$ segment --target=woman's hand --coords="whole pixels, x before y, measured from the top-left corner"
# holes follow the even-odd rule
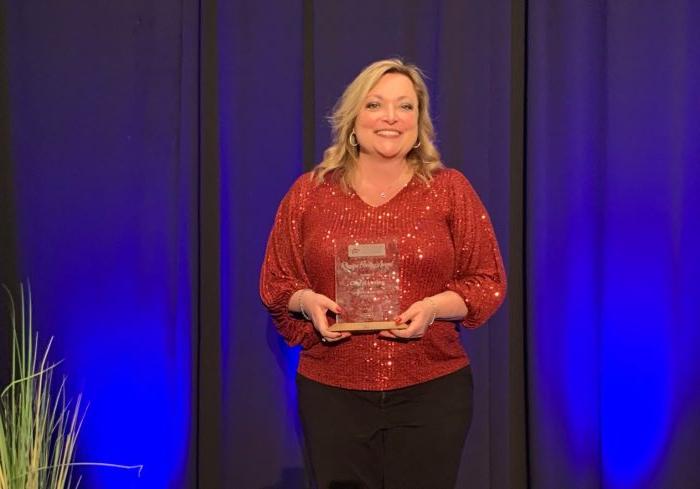
[[[380,332],[379,335],[387,338],[398,339],[417,339],[423,337],[428,328],[434,321],[437,314],[437,307],[435,303],[432,299],[427,298],[416,302],[394,319],[397,325],[403,323],[408,324],[408,328],[402,329],[385,330]]]
[[[335,332],[329,331],[329,327],[327,313],[329,310],[339,314],[341,313],[341,307],[325,295],[317,293],[310,289],[305,289],[295,293],[298,305],[300,310],[298,312],[304,313],[312,323],[314,327],[320,334],[323,342],[336,342],[352,335],[348,332]]]
[[[395,319],[396,325],[404,323],[408,324],[408,328],[401,330],[396,329],[382,331],[379,335],[387,338],[400,339],[417,339],[422,337],[425,333],[428,327],[438,318],[451,321],[460,320],[468,314],[468,309],[462,297],[453,291],[445,291],[423,299],[414,303],[404,312]]]

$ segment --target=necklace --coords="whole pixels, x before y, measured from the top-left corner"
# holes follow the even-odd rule
[[[405,176],[407,172],[403,171],[394,182],[385,187],[381,190],[378,191],[378,197],[383,200],[387,198],[392,191],[399,185]],[[375,189],[376,192],[376,186]],[[375,185],[370,185],[373,186]]]
[[[413,170],[405,166],[400,171],[399,175],[391,182],[387,185],[379,185],[373,182],[366,177],[363,177],[360,172],[357,176],[356,185],[352,185],[354,193],[367,204],[374,207],[380,206],[387,202],[399,193],[396,190],[402,183],[404,188],[409,184],[413,177]]]
[[[379,192],[378,196],[382,199],[386,199],[387,197],[387,193],[391,190],[393,186],[388,188],[384,191]]]

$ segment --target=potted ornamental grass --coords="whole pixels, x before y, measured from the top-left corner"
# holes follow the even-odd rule
[[[65,377],[56,383],[56,368],[61,362],[53,362],[50,358],[53,337],[42,350],[39,338],[32,325],[32,306],[30,289],[20,286],[19,302],[15,302],[10,290],[3,285],[9,299],[10,344],[11,358],[9,383],[0,392],[0,489],[76,489],[80,483],[80,477],[75,479],[72,468],[78,465],[96,465],[138,470],[140,475],[141,466],[128,466],[99,463],[78,463],[74,461],[77,440],[85,414],[79,394],[73,402],[67,398]]]

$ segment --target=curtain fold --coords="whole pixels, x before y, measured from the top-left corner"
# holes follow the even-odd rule
[[[83,486],[100,488],[181,487],[194,483],[191,438],[193,431],[193,342],[196,283],[196,190],[197,102],[196,3],[124,1],[73,4],[6,2],[2,19],[7,41],[3,57],[8,83],[0,88],[10,102],[1,117],[10,121],[10,145],[1,147],[3,175],[11,175],[12,207],[17,254],[15,265],[21,278],[31,280],[35,328],[42,346],[54,335],[51,361],[62,361],[54,376],[57,381],[65,374],[68,401],[81,393],[89,405],[82,428],[76,461],[146,466],[139,479],[136,472],[102,467],[80,469]],[[3,316],[3,339],[8,324]]]
[[[11,123],[9,106],[10,102],[7,50],[8,37],[5,22],[0,21],[0,163],[0,217],[0,283],[11,284],[17,283],[19,279],[16,264],[16,247],[15,238],[16,232],[14,202],[12,185],[11,142]],[[0,359],[10,359],[10,337],[4,335],[0,340]],[[9,361],[0,361],[0,385],[6,385],[10,377]],[[0,312],[1,317],[7,317],[7,309],[4,305],[6,301],[2,298]],[[0,19],[6,18],[6,10],[4,5],[0,3]]]
[[[218,228],[220,269],[220,309],[221,393],[220,435],[222,439],[222,480],[239,487],[302,487],[303,475],[298,439],[293,381],[297,353],[285,347],[273,328],[258,296],[258,277],[269,229],[281,196],[303,170],[304,72],[303,50],[304,2],[237,1],[217,3],[214,20],[216,24],[216,56],[210,58],[212,65],[202,67],[217,75],[217,128],[219,136],[215,150],[219,159],[217,187],[217,221],[210,223]],[[213,215],[203,215],[205,222]]]
[[[690,251],[700,235],[696,219],[699,159],[697,132],[700,123],[697,114],[700,65],[700,38],[691,26],[700,18],[700,9],[693,2],[600,2],[580,3],[532,2],[529,17],[528,140],[528,331],[530,394],[530,453],[533,487],[628,488],[696,487],[699,471],[689,466],[690,438],[698,439],[698,396],[689,394],[686,386],[697,384],[700,371],[693,360],[698,354],[697,316],[687,306],[698,302],[698,288],[689,284],[698,271],[697,252]]]

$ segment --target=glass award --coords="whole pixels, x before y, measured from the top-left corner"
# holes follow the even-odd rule
[[[407,328],[406,324],[396,325],[393,319],[400,313],[400,286],[399,273],[400,259],[397,241],[393,239],[383,240],[362,241],[354,240],[338,240],[335,244],[335,300],[344,313],[336,315],[336,323],[329,328],[332,331],[369,331]]]

